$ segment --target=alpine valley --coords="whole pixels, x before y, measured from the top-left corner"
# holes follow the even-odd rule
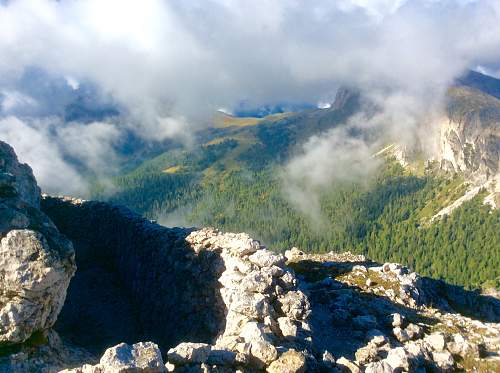
[[[378,108],[354,90],[341,88],[330,108],[271,114],[263,117],[237,117],[217,112],[212,127],[197,134],[195,142],[188,149],[170,144],[165,152],[140,162],[112,180],[116,189],[108,196],[96,182],[93,198],[125,205],[145,216],[168,226],[212,226],[223,230],[250,232],[274,251],[282,252],[293,245],[308,253],[318,253],[350,251],[380,261],[395,261],[406,265],[422,274],[470,288],[498,289],[500,276],[500,193],[500,80],[471,71],[447,90],[445,114],[430,123],[426,141],[433,146],[430,151],[422,145],[400,143],[397,136],[380,138],[370,157],[353,161],[377,164],[370,172],[357,179],[336,179],[325,187],[305,191],[318,194],[321,208],[319,219],[298,208],[288,190],[289,163],[300,151],[311,136],[321,137],[336,130],[341,134],[343,129],[358,137],[377,136],[372,129],[354,129],[348,124],[359,120],[359,113],[374,117]]]
[[[0,373],[500,373],[500,0],[0,0]]]

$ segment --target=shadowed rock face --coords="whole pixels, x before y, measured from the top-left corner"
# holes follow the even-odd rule
[[[224,313],[220,297],[217,279],[223,270],[219,255],[210,251],[197,256],[184,240],[191,229],[174,228],[170,229],[152,223],[124,208],[97,202],[86,202],[45,197],[42,201],[42,208],[55,222],[61,231],[71,239],[75,247],[78,270],[68,289],[67,300],[55,326],[57,331],[77,344],[100,354],[105,348],[121,342],[134,343],[144,340],[150,340],[159,344],[163,351],[183,341],[212,342],[223,327]]]

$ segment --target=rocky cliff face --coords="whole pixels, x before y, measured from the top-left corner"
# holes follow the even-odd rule
[[[0,196],[4,198],[11,197],[16,197],[23,202],[36,208],[39,208],[40,204],[40,189],[37,184],[32,171],[28,165],[19,163],[16,155],[13,149],[7,144],[0,141],[0,167],[1,175],[0,184],[1,182]]]
[[[42,332],[50,328],[55,322],[64,302],[68,284],[75,271],[74,252],[71,242],[61,235],[48,217],[39,210],[40,192],[30,168],[26,165],[19,163],[11,147],[0,141],[0,312],[0,343],[5,345],[25,342],[34,332]]]
[[[376,372],[473,371],[494,372],[499,370],[500,304],[498,300],[425,278],[395,263],[376,264],[359,255],[337,254],[308,255],[293,247],[283,255],[272,252],[246,234],[223,233],[213,229],[166,228],[144,219],[125,208],[104,203],[64,198],[43,197],[40,212],[36,207],[37,196],[20,191],[38,191],[34,185],[18,186],[18,181],[5,168],[6,194],[2,195],[0,270],[1,297],[0,302],[0,372],[64,372],[68,373],[165,372]],[[29,179],[29,170],[12,159],[12,150],[2,144],[16,169],[24,169],[27,175],[18,177],[22,184]],[[75,270],[74,247],[76,254],[77,271],[65,295],[68,283]],[[41,331],[42,338],[32,339]],[[60,231],[73,242],[73,247]]]
[[[437,161],[440,169],[450,173],[460,173],[466,185],[466,193],[454,201],[448,206],[444,206],[431,220],[450,214],[453,210],[483,191],[487,192],[484,202],[494,208],[500,207],[500,99],[485,92],[500,92],[500,81],[493,78],[489,79],[485,82],[471,78],[456,82],[458,83],[447,91],[447,102],[446,115],[434,124],[439,128],[438,137],[429,139],[437,144],[436,150],[425,163],[425,169],[435,170],[431,163]],[[411,170],[419,170],[418,159],[422,156],[421,152],[414,149],[410,150],[398,144],[391,144],[380,151],[377,155],[389,154],[397,160],[402,166]],[[482,84],[486,84],[484,91],[480,90]]]
[[[449,170],[463,172],[473,177],[479,178],[485,181],[498,175],[500,168],[500,100],[468,87],[454,87],[449,90],[448,121],[441,126],[441,137],[440,156],[442,167]]]
[[[452,210],[473,197],[483,190],[487,190],[488,194],[484,201],[494,208],[500,207],[500,99],[467,86],[451,87],[448,93],[448,116],[440,125],[440,146],[437,158],[440,162],[441,168],[447,171],[462,173],[470,185],[466,194],[451,205],[444,208],[435,216],[438,217],[449,214]]]

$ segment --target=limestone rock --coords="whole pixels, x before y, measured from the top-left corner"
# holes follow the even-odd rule
[[[291,272],[287,271],[281,276],[280,277],[279,282],[282,287],[287,290],[293,289],[293,288],[297,286],[297,282],[295,277]]]
[[[304,319],[308,316],[310,307],[309,302],[307,298],[304,293],[299,290],[295,291],[291,291],[287,292],[284,296],[280,296],[277,301],[283,313],[292,319],[299,320]]]
[[[99,364],[94,365],[84,364],[80,367],[62,370],[58,373],[164,373],[166,370],[160,351],[157,345],[151,342],[140,342],[131,346],[124,343],[119,344],[106,350],[100,360]]]
[[[404,319],[402,315],[398,313],[395,313],[391,315],[391,323],[393,327],[403,327]]]
[[[285,256],[287,260],[291,260],[297,257],[303,256],[304,254],[304,252],[303,252],[296,247],[292,247],[290,250],[286,250],[285,252]]]
[[[71,244],[67,240],[63,244],[67,246],[59,252],[50,246],[46,239],[41,233],[31,230],[11,230],[0,242],[0,267],[3,271],[0,275],[0,281],[2,288],[0,295],[0,342],[8,342],[17,343],[26,340],[35,331],[47,329],[53,325],[64,303],[66,292],[69,282],[75,271],[74,254]]]
[[[241,280],[240,287],[242,291],[254,292],[259,293],[265,293],[270,287],[272,283],[272,276],[267,273],[259,271],[253,271],[248,274]]]
[[[242,329],[241,333],[238,335],[241,337],[247,342],[261,341],[265,341],[267,340],[264,329],[265,327],[263,324],[252,321],[247,323],[246,324]]]
[[[479,347],[467,341],[462,335],[457,333],[453,335],[451,341],[446,344],[446,348],[453,354],[458,355],[464,357],[468,355],[475,357],[479,357]]]
[[[253,254],[248,257],[249,261],[259,266],[259,267],[263,267],[280,266],[284,264],[285,258],[279,254],[275,254],[270,251],[266,249],[262,249],[257,251]]]
[[[446,345],[445,337],[443,333],[433,333],[432,335],[426,336],[424,340],[430,345],[433,350],[438,351],[443,351]]]
[[[419,338],[423,335],[423,331],[421,327],[415,324],[410,323],[405,329],[408,335],[411,340],[418,338]]]
[[[393,334],[398,341],[402,343],[406,342],[410,340],[410,338],[407,332],[403,329],[399,327],[395,327],[393,330]]]
[[[358,349],[355,354],[357,364],[358,363],[364,365],[377,359],[378,351],[376,345],[372,344],[368,344],[368,345]]]
[[[203,229],[191,233],[186,239],[196,252],[207,251],[217,251],[222,259],[224,269],[218,281],[222,286],[220,293],[225,306],[226,321],[224,330],[220,333],[212,350],[221,350],[234,353],[242,358],[249,355],[251,364],[263,369],[279,357],[275,344],[284,338],[291,338],[297,335],[299,326],[293,320],[301,320],[301,332],[305,335],[310,332],[309,325],[304,321],[310,313],[310,305],[304,293],[296,289],[297,281],[292,271],[284,268],[284,257],[264,248],[245,234],[222,233],[209,229]],[[208,365],[217,360],[230,360],[230,353],[223,352],[215,359],[209,358]],[[194,359],[186,358],[186,363],[192,364]],[[218,366],[225,365],[214,363]]]
[[[388,354],[386,359],[387,363],[389,363],[392,368],[396,370],[401,369],[408,371],[410,368],[410,360],[408,355],[404,348],[400,347],[395,348],[390,350]]]
[[[212,349],[209,354],[206,363],[209,365],[225,366],[244,365],[248,364],[248,359],[247,355],[241,353],[237,353],[229,350],[219,349]]]
[[[338,368],[343,372],[348,373],[360,373],[361,371],[358,365],[344,357],[340,357],[342,358],[337,359],[336,363]]]
[[[432,357],[437,366],[443,371],[450,371],[453,369],[454,365],[454,360],[452,354],[447,351],[445,351],[437,352],[436,351],[432,353]]]
[[[132,372],[157,373],[161,373],[165,372],[165,368],[160,351],[157,345],[151,342],[141,342],[132,345],[132,346],[122,343],[106,350],[99,363],[103,373],[127,373]]]
[[[372,329],[367,332],[366,336],[366,340],[370,343],[375,345],[378,346],[382,345],[388,342],[387,338],[380,330],[376,329]]]
[[[104,373],[103,367],[100,365],[96,365],[84,364],[83,366],[71,369],[65,369],[58,372],[59,373]]]
[[[382,361],[369,363],[366,367],[365,369],[365,373],[392,373],[396,371],[391,367],[391,365],[390,364],[383,360]]]
[[[261,268],[261,273],[270,275],[272,277],[279,277],[283,275],[284,273],[284,272],[283,268],[273,265],[273,266]]]
[[[232,256],[229,256],[225,257],[224,262],[226,268],[226,272],[232,272],[236,271],[241,273],[242,274],[246,274],[252,271],[257,269],[257,267],[248,261],[239,257]]]
[[[244,315],[240,313],[229,310],[226,316],[226,323],[224,333],[225,336],[236,336],[240,334],[247,323],[253,320],[252,318]]]
[[[325,350],[322,356],[322,362],[326,367],[332,369],[335,364],[335,359],[331,352]]]
[[[265,370],[269,373],[301,373],[306,372],[306,360],[303,354],[293,349],[290,349],[281,355],[278,360],[275,361]]]
[[[170,349],[167,354],[169,362],[174,364],[201,363],[205,363],[209,356],[211,350],[211,346],[207,344],[203,343],[197,343],[183,342],[175,347]]]
[[[405,345],[405,349],[411,356],[411,360],[417,365],[423,364],[426,360],[428,361],[433,360],[426,345],[420,340],[416,341],[412,341],[406,344]]]
[[[228,289],[232,289],[234,290],[239,288],[242,280],[245,276],[240,272],[237,270],[225,270],[218,280],[224,288]]]
[[[252,318],[259,319],[263,319],[269,312],[270,307],[266,297],[260,293],[238,293],[233,301],[230,306],[230,310]]]
[[[256,341],[251,343],[251,354],[257,361],[263,365],[268,365],[272,362],[277,359],[278,355],[276,348],[270,343],[265,341]]]
[[[297,327],[290,318],[286,317],[279,317],[278,320],[279,327],[282,334],[285,337],[295,338],[297,335],[298,328]]]
[[[479,106],[473,106],[471,98],[478,94],[474,89],[463,86],[455,88],[448,93],[450,101],[448,118],[443,118],[441,125],[441,134],[438,156],[442,168],[452,171],[462,171],[468,176],[487,179],[499,172],[498,123],[498,116],[492,115],[492,107],[498,106],[496,98],[486,96],[488,101]],[[452,107],[460,107],[460,110],[453,110]]]
[[[19,163],[11,147],[0,141],[0,298],[0,343],[20,343],[29,338],[33,332],[46,330],[54,324],[63,305],[70,280],[76,270],[73,247],[70,241],[60,234],[49,218],[39,211],[40,191],[29,167]]]

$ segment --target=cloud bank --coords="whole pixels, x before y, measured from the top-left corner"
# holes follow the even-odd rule
[[[12,142],[23,160],[31,162],[43,188],[51,190],[50,163],[60,176],[71,175],[62,186],[77,180],[78,169],[67,158],[81,156],[88,167],[100,169],[103,165],[85,154],[113,155],[113,144],[128,130],[149,142],[179,136],[185,140],[186,134],[206,125],[213,112],[222,107],[231,110],[244,101],[257,106],[283,102],[316,104],[330,101],[339,85],[356,86],[384,109],[387,131],[405,133],[411,142],[422,116],[438,109],[446,86],[468,68],[479,66],[488,71],[500,71],[500,3],[495,0],[392,0],[290,1],[180,0],[168,1],[95,0],[81,1],[9,0],[0,3],[0,94],[1,116],[0,138]],[[113,102],[120,110],[120,118],[81,122],[62,119],[62,109],[85,84],[94,86],[100,102]],[[45,78],[38,80],[25,76],[30,69],[42,71]],[[334,140],[330,147],[324,145],[324,159],[333,157]],[[76,144],[89,147],[88,151],[73,151]]]

